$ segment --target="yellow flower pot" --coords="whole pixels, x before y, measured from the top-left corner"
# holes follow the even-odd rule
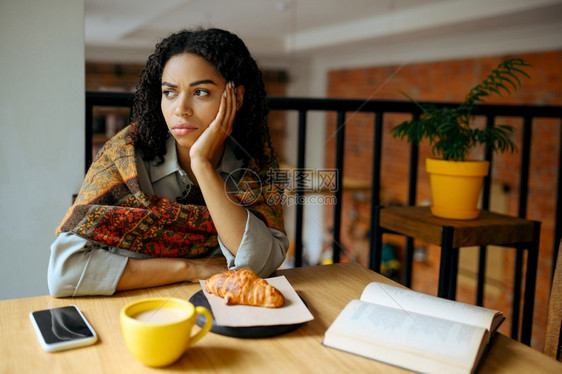
[[[478,218],[480,211],[477,206],[481,191],[484,177],[489,174],[489,161],[451,161],[427,158],[426,161],[426,169],[430,176],[430,180],[432,199],[431,211],[433,216],[450,219],[467,220]]]

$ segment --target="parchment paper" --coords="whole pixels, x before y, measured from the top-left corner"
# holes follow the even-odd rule
[[[241,305],[226,305],[224,299],[205,291],[205,280],[200,281],[203,291],[209,302],[217,324],[224,326],[236,327],[251,326],[261,326],[284,325],[302,323],[315,319],[289,282],[284,276],[279,276],[265,279],[267,282],[279,290],[285,296],[285,303],[282,307],[276,308],[271,308]]]

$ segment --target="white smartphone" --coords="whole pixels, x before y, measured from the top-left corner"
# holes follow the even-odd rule
[[[30,318],[38,337],[40,343],[43,349],[48,352],[53,352],[94,344],[97,340],[97,334],[78,307],[74,305],[69,306],[30,312]]]

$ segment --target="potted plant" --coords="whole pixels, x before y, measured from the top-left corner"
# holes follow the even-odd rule
[[[507,125],[498,125],[483,129],[473,126],[473,112],[477,104],[483,102],[484,98],[495,95],[509,94],[521,86],[520,77],[530,77],[523,69],[532,65],[520,58],[509,58],[498,65],[485,79],[470,90],[462,103],[454,107],[429,104],[420,104],[405,94],[411,101],[418,105],[422,112],[419,118],[409,121],[405,121],[393,128],[392,133],[394,137],[418,144],[424,139],[428,139],[434,158],[426,159],[426,169],[430,175],[432,198],[431,212],[435,216],[454,219],[475,219],[480,214],[477,205],[483,179],[489,173],[489,161],[465,160],[473,148],[481,145],[497,153],[516,150],[516,146],[510,138],[514,128]]]

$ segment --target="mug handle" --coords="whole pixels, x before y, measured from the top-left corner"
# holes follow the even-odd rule
[[[206,318],[206,322],[196,334],[191,337],[190,341],[189,346],[191,346],[201,339],[207,332],[209,332],[212,327],[212,323],[213,321],[212,316],[208,309],[202,306],[195,306],[195,313],[196,317],[203,314]]]

